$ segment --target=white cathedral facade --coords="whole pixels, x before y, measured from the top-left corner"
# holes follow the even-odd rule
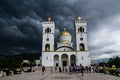
[[[55,44],[54,46],[55,42],[54,42],[55,37],[54,32],[55,34],[55,24],[53,20],[52,22],[50,18],[48,18],[48,21],[46,21],[42,22],[43,31],[42,48],[42,65],[50,67],[51,66],[58,66],[62,67],[75,66],[82,64],[84,66],[90,66],[91,62],[90,64],[90,59],[88,47],[87,42],[87,29],[86,31],[87,21],[85,19],[81,19],[81,17],[77,17],[79,18],[74,22],[74,35],[76,36],[72,37],[70,33],[65,29],[60,33],[58,37],[59,41],[57,43],[57,47],[55,50]],[[72,38],[75,38],[75,43],[71,42]],[[73,43],[75,46],[75,48],[73,48]]]

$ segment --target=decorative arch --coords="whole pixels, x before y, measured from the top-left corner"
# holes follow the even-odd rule
[[[46,34],[47,33],[50,33],[51,32],[51,28],[47,27],[49,28],[45,29]]]
[[[54,66],[58,67],[59,65],[59,55],[55,54],[54,57]]]
[[[82,31],[85,32],[84,28],[82,28]]]
[[[64,67],[68,66],[68,55],[67,54],[63,54],[61,57],[62,65]]]
[[[80,51],[85,51],[85,46],[82,42],[79,46]]]
[[[81,26],[80,28],[80,32],[84,31],[83,30]]]
[[[51,33],[51,29],[49,29],[50,31],[49,32]]]
[[[45,33],[47,33],[47,29],[45,29]]]
[[[74,67],[75,65],[76,67],[76,57],[73,53],[70,57],[70,66]]]
[[[47,33],[49,33],[50,32],[48,27],[47,29]]]
[[[80,28],[78,28],[78,32],[80,32]]]
[[[46,44],[45,47],[45,51],[50,51],[50,44]]]

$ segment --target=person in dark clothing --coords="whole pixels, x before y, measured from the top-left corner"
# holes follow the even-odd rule
[[[91,74],[91,66],[89,66],[89,71]]]
[[[57,67],[55,67],[55,73],[57,71]]]
[[[88,66],[87,65],[86,68],[87,74],[89,70]]]
[[[64,66],[63,68],[63,73],[64,71]]]
[[[62,72],[61,67],[59,67],[59,72]]]
[[[104,74],[106,74],[106,66],[105,65],[103,66]]]
[[[69,68],[69,74],[71,74],[72,70],[71,69],[71,65]]]
[[[82,76],[84,76],[83,72],[84,70],[84,68],[82,64],[80,64],[80,65]]]
[[[42,75],[44,75],[45,68],[46,67],[42,66]]]

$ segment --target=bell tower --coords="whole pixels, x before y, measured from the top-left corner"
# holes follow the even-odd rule
[[[55,25],[53,20],[52,22],[50,17],[49,16],[48,21],[46,21],[42,22],[43,32],[42,46],[42,50],[43,52],[46,51],[46,52],[50,51],[54,51],[54,39]]]
[[[87,21],[86,20],[81,18],[82,17],[78,17],[78,18],[74,23],[75,35],[76,47],[76,51],[88,51],[87,38],[87,29],[86,31]]]

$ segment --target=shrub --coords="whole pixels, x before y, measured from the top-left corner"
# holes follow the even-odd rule
[[[114,75],[117,73],[118,69],[114,68],[107,68],[107,72],[108,70],[109,74]]]
[[[100,74],[101,73],[104,73],[104,70],[103,69],[99,69]]]

